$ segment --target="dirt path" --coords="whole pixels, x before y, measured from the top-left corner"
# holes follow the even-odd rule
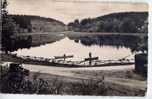
[[[105,70],[109,71],[114,70],[112,71],[126,70],[130,70],[134,69],[134,65],[128,65],[118,66],[114,66],[100,67],[86,67],[74,68],[70,67],[72,68],[66,67],[61,67],[49,66],[35,65],[27,64],[23,64],[24,67],[33,71],[39,71],[47,73],[52,73],[52,71],[61,71],[59,72],[64,71],[74,71],[72,70],[77,71],[82,70],[83,72],[83,70],[87,71],[100,70]]]
[[[124,66],[116,66],[100,67],[89,67],[75,68],[61,67],[47,66],[35,65],[27,64],[23,64],[23,67],[33,72],[37,72],[50,74],[62,76],[75,77],[75,73],[72,71],[83,71],[81,72],[90,71],[102,71],[100,70],[108,71],[112,71],[110,70],[114,71],[129,70],[130,70],[134,69],[134,65]],[[82,76],[81,74],[80,78]]]

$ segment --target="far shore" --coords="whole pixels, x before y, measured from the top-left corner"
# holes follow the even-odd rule
[[[100,32],[81,32],[67,31],[64,31],[60,32],[38,32],[24,33],[20,33],[13,36],[17,37],[26,38],[29,36],[33,37],[32,38],[32,46],[39,46],[43,44],[51,43],[62,39],[65,37],[73,38],[77,38],[81,37],[90,36],[111,35],[130,36],[134,36],[143,37],[148,36],[148,32],[147,34],[145,33],[112,33],[102,32],[104,33]]]
[[[88,35],[124,35],[125,37],[125,35],[140,36],[146,36],[149,34],[147,33],[119,33],[115,32],[117,33],[113,32],[82,32],[68,31],[63,31],[59,32],[38,32],[24,33],[20,33],[15,35],[17,36],[21,36],[36,35],[50,35],[48,34],[52,35],[50,34],[59,35],[57,34],[61,35],[62,34],[66,36],[73,35],[85,35],[83,36]]]

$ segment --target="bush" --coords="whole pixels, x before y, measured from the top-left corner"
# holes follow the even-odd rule
[[[35,79],[30,79],[29,77],[30,71],[23,68],[18,64],[11,64],[9,68],[8,69],[7,71],[6,69],[4,73],[4,69],[2,73],[1,71],[1,82],[0,80],[1,89],[0,91],[3,93],[16,93],[21,94],[19,93],[30,94],[35,94],[33,93],[40,94],[46,94],[50,93],[48,82],[44,80],[37,77],[33,78]]]

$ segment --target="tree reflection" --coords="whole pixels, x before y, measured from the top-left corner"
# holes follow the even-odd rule
[[[123,47],[128,48],[130,48],[132,52],[137,51],[147,50],[147,38],[148,40],[147,36],[143,36],[139,37],[141,36],[131,35],[97,35],[93,36],[88,36],[76,38],[69,38],[72,39],[77,43],[80,43],[86,46],[88,46],[97,45],[101,47],[104,46],[112,46],[118,48],[118,49]],[[143,46],[142,48],[140,47]]]

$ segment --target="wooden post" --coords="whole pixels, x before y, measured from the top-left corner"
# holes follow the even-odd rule
[[[63,58],[65,62],[66,59],[66,55],[64,53]]]
[[[92,54],[93,53],[89,52],[89,65],[92,65]]]
[[[68,58],[73,58],[75,56],[71,55],[67,55],[65,54],[62,56],[55,56],[55,59],[63,59],[64,61]]]
[[[91,66],[92,64],[93,59],[94,60],[98,60],[98,57],[92,57],[92,53],[90,51],[89,54],[89,58],[85,58],[85,61],[89,61],[89,65]]]

